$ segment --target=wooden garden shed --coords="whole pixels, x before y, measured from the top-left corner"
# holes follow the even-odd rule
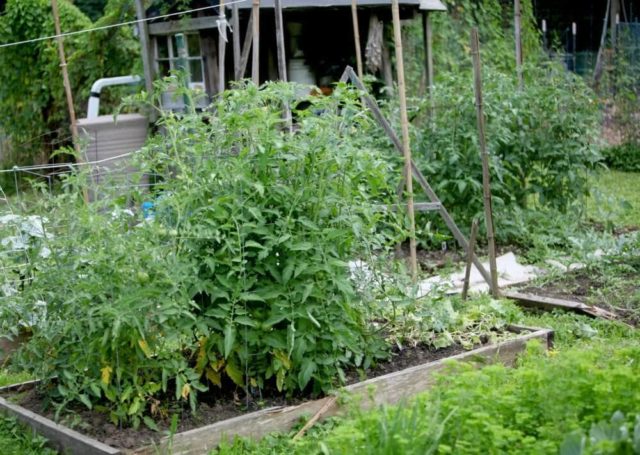
[[[182,10],[198,10],[185,14],[158,3],[143,11],[140,0],[137,13],[149,19],[140,30],[141,48],[146,49],[145,62],[145,76],[148,89],[152,80],[165,75],[179,67],[188,70],[188,84],[212,96],[232,81],[252,76],[252,0],[226,1],[221,15],[219,0],[192,0],[186,7],[182,4]],[[339,78],[346,65],[355,66],[356,60],[352,0],[281,0],[283,23],[284,47],[288,80],[321,87],[328,87]],[[391,19],[391,0],[356,0],[358,28],[363,65],[367,73],[376,75],[387,85],[393,84],[390,51],[387,45]],[[259,81],[279,80],[274,0],[261,0],[259,7]],[[422,14],[424,27],[424,47],[430,49],[430,32],[429,12],[447,10],[439,0],[399,0],[401,17],[406,20]],[[430,55],[428,50],[425,60],[426,82],[431,82]],[[220,40],[224,43],[223,59],[220,59]],[[405,52],[415,51],[407,48]]]

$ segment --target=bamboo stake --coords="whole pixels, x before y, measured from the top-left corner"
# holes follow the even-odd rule
[[[514,18],[515,40],[515,49],[516,69],[519,87],[521,90],[524,86],[522,65],[523,65],[522,47],[521,32],[521,5],[520,0],[515,0],[514,5]]]
[[[471,45],[473,61],[474,83],[479,141],[480,150],[482,159],[483,175],[483,194],[485,214],[485,219],[488,241],[490,273],[491,281],[491,293],[495,298],[499,297],[496,257],[496,250],[493,220],[490,181],[489,156],[486,145],[485,130],[485,122],[483,108],[481,66],[479,44],[478,32],[477,28],[473,28],[471,34]]]
[[[260,0],[253,0],[253,36],[252,40],[253,44],[252,67],[252,79],[255,85],[259,85],[260,81],[259,68],[259,61],[260,53],[259,55],[260,41],[259,37],[260,29],[260,22],[259,18],[260,14]]]
[[[241,56],[240,29],[240,25],[238,4],[234,2],[232,9],[232,25],[233,29],[232,31],[233,47],[234,69],[234,78],[238,80],[238,76],[240,65]]]
[[[352,0],[351,5],[352,16],[354,35],[354,39],[357,67],[356,65],[358,77],[361,79],[363,78],[363,63],[362,59],[360,37],[358,16],[357,9],[357,0]]]
[[[400,109],[403,145],[404,165],[404,175],[406,183],[407,199],[407,209],[410,225],[410,267],[413,280],[417,282],[417,275],[418,271],[417,262],[415,220],[412,171],[411,165],[412,161],[411,155],[407,108],[403,54],[400,18],[398,0],[392,0],[392,11],[396,59],[398,87],[400,102]]]
[[[462,299],[466,301],[470,285],[470,275],[474,257],[475,253],[475,246],[478,228],[478,222],[475,218],[472,223],[467,254],[467,260],[464,279],[462,293]]]
[[[309,421],[294,435],[293,440],[298,440],[326,414],[336,403],[338,397],[330,397],[327,401]]]
[[[63,82],[67,103],[71,125],[72,141],[78,162],[84,162],[83,158],[81,154],[81,150],[75,110],[68,72],[63,40],[61,29],[57,0],[51,0],[52,11],[54,19],[55,32],[57,36],[58,50],[63,78]],[[89,202],[89,196],[86,188],[83,188],[83,198],[86,204]]]
[[[218,32],[219,30],[218,39],[218,92],[221,93],[225,91],[225,63],[226,51],[227,27],[225,11],[224,0],[220,0],[219,7]]]

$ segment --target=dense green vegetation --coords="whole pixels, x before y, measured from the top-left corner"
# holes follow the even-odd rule
[[[56,141],[63,145],[68,137],[68,116],[56,40],[45,40],[12,47],[3,48],[0,53],[0,72],[4,75],[0,90],[0,128],[11,140],[11,164],[31,164],[35,162],[46,162],[54,148],[50,143]],[[130,27],[118,27],[110,29],[65,38],[65,49],[71,84],[75,98],[75,108],[80,118],[85,109],[91,85],[98,78],[130,74],[136,68],[140,50]],[[8,0],[5,13],[0,18],[0,43],[10,43],[55,34],[50,2],[43,0]],[[133,2],[114,0],[108,3],[101,18],[92,23],[73,3],[63,0],[59,4],[61,27],[64,33],[117,23],[133,18]],[[105,90],[104,105],[113,108],[114,102],[120,96],[110,98]]]

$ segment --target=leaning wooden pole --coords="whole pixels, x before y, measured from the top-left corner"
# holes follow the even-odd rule
[[[217,24],[218,28],[218,93],[224,92],[226,83],[225,82],[225,65],[226,53],[227,31],[227,24],[225,12],[224,0],[220,0],[219,7],[219,16]]]
[[[409,217],[410,229],[410,266],[412,277],[416,282],[418,270],[417,265],[416,239],[412,169],[411,167],[412,161],[411,155],[407,108],[403,53],[399,7],[398,0],[392,0],[392,11],[397,72],[398,86],[402,132],[404,163],[404,176],[406,184],[407,200],[407,212]]]
[[[483,192],[485,216],[485,220],[488,242],[491,285],[491,292],[494,297],[499,297],[498,280],[496,258],[496,249],[492,210],[490,182],[489,157],[486,145],[485,128],[485,122],[483,110],[482,83],[478,32],[477,28],[473,28],[471,34],[471,50],[473,59],[474,85],[479,143],[482,160],[483,186]]]
[[[357,0],[352,0],[351,5],[353,27],[354,35],[354,39],[356,58],[356,67],[358,76],[362,81],[363,75],[363,65],[361,48],[359,26],[358,14],[357,9]]]
[[[259,85],[260,81],[259,65],[260,57],[260,0],[253,0],[252,12],[253,20],[253,26],[252,41],[253,45],[252,52],[252,79],[254,84]]]
[[[58,50],[63,78],[63,82],[69,114],[71,126],[72,139],[74,148],[78,162],[83,162],[79,140],[79,136],[76,116],[67,65],[62,34],[61,30],[59,13],[57,0],[51,0],[52,11],[54,19],[55,32],[57,37]],[[90,202],[86,187],[83,191],[83,197],[86,203]]]
[[[523,64],[522,45],[521,28],[521,5],[520,0],[514,0],[514,23],[515,45],[515,53],[516,69],[519,87],[521,89],[524,87],[523,72],[522,66]]]

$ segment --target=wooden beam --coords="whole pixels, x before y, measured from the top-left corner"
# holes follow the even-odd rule
[[[235,79],[238,80],[243,79],[245,75],[252,44],[253,22],[253,12],[249,18],[243,44],[239,66],[238,71],[235,76]]]
[[[225,11],[224,0],[220,0],[219,5],[218,32],[218,93],[224,92],[226,84],[225,77],[226,42],[227,38],[227,25]]]
[[[135,0],[136,12],[138,23],[139,38],[141,49],[143,65],[143,69],[145,80],[145,90],[151,95],[153,91],[154,71],[152,53],[149,37],[149,32],[143,0]]]
[[[186,18],[182,20],[151,23],[148,26],[148,33],[151,35],[166,35],[211,29],[217,28],[215,17],[209,16],[204,17]]]
[[[259,67],[260,59],[260,0],[253,0],[253,26],[252,41],[253,45],[252,56],[252,79],[254,84],[259,85],[260,83],[260,71]]]
[[[479,144],[482,161],[483,187],[483,197],[488,244],[490,272],[491,276],[491,293],[495,298],[499,298],[498,278],[496,258],[496,249],[492,207],[492,201],[490,185],[490,177],[489,156],[486,145],[485,130],[485,121],[483,107],[481,66],[480,57],[478,32],[477,28],[473,28],[471,34],[471,47],[473,60],[474,84]]]
[[[411,167],[412,162],[407,108],[403,51],[400,17],[398,0],[392,0],[392,16],[394,32],[394,37],[398,86],[398,92],[400,104],[400,111],[402,134],[402,139],[404,162],[404,173],[406,185],[407,209],[409,220],[410,267],[412,277],[415,283],[418,277],[418,271],[416,245],[416,234],[414,204],[413,185],[413,181]]]
[[[361,49],[360,36],[358,16],[357,7],[357,0],[351,0],[351,7],[353,27],[354,39],[354,43],[356,58],[356,65],[358,77],[361,79],[363,78],[363,65]]]
[[[238,79],[237,75],[238,75],[240,67],[241,54],[240,31],[240,25],[238,4],[234,1],[232,8],[232,25],[233,29],[232,31],[233,47],[234,69],[234,79]]]
[[[286,60],[283,17],[281,0],[274,0],[275,23],[276,31],[277,56],[279,79],[284,82],[288,82],[287,73]]]

